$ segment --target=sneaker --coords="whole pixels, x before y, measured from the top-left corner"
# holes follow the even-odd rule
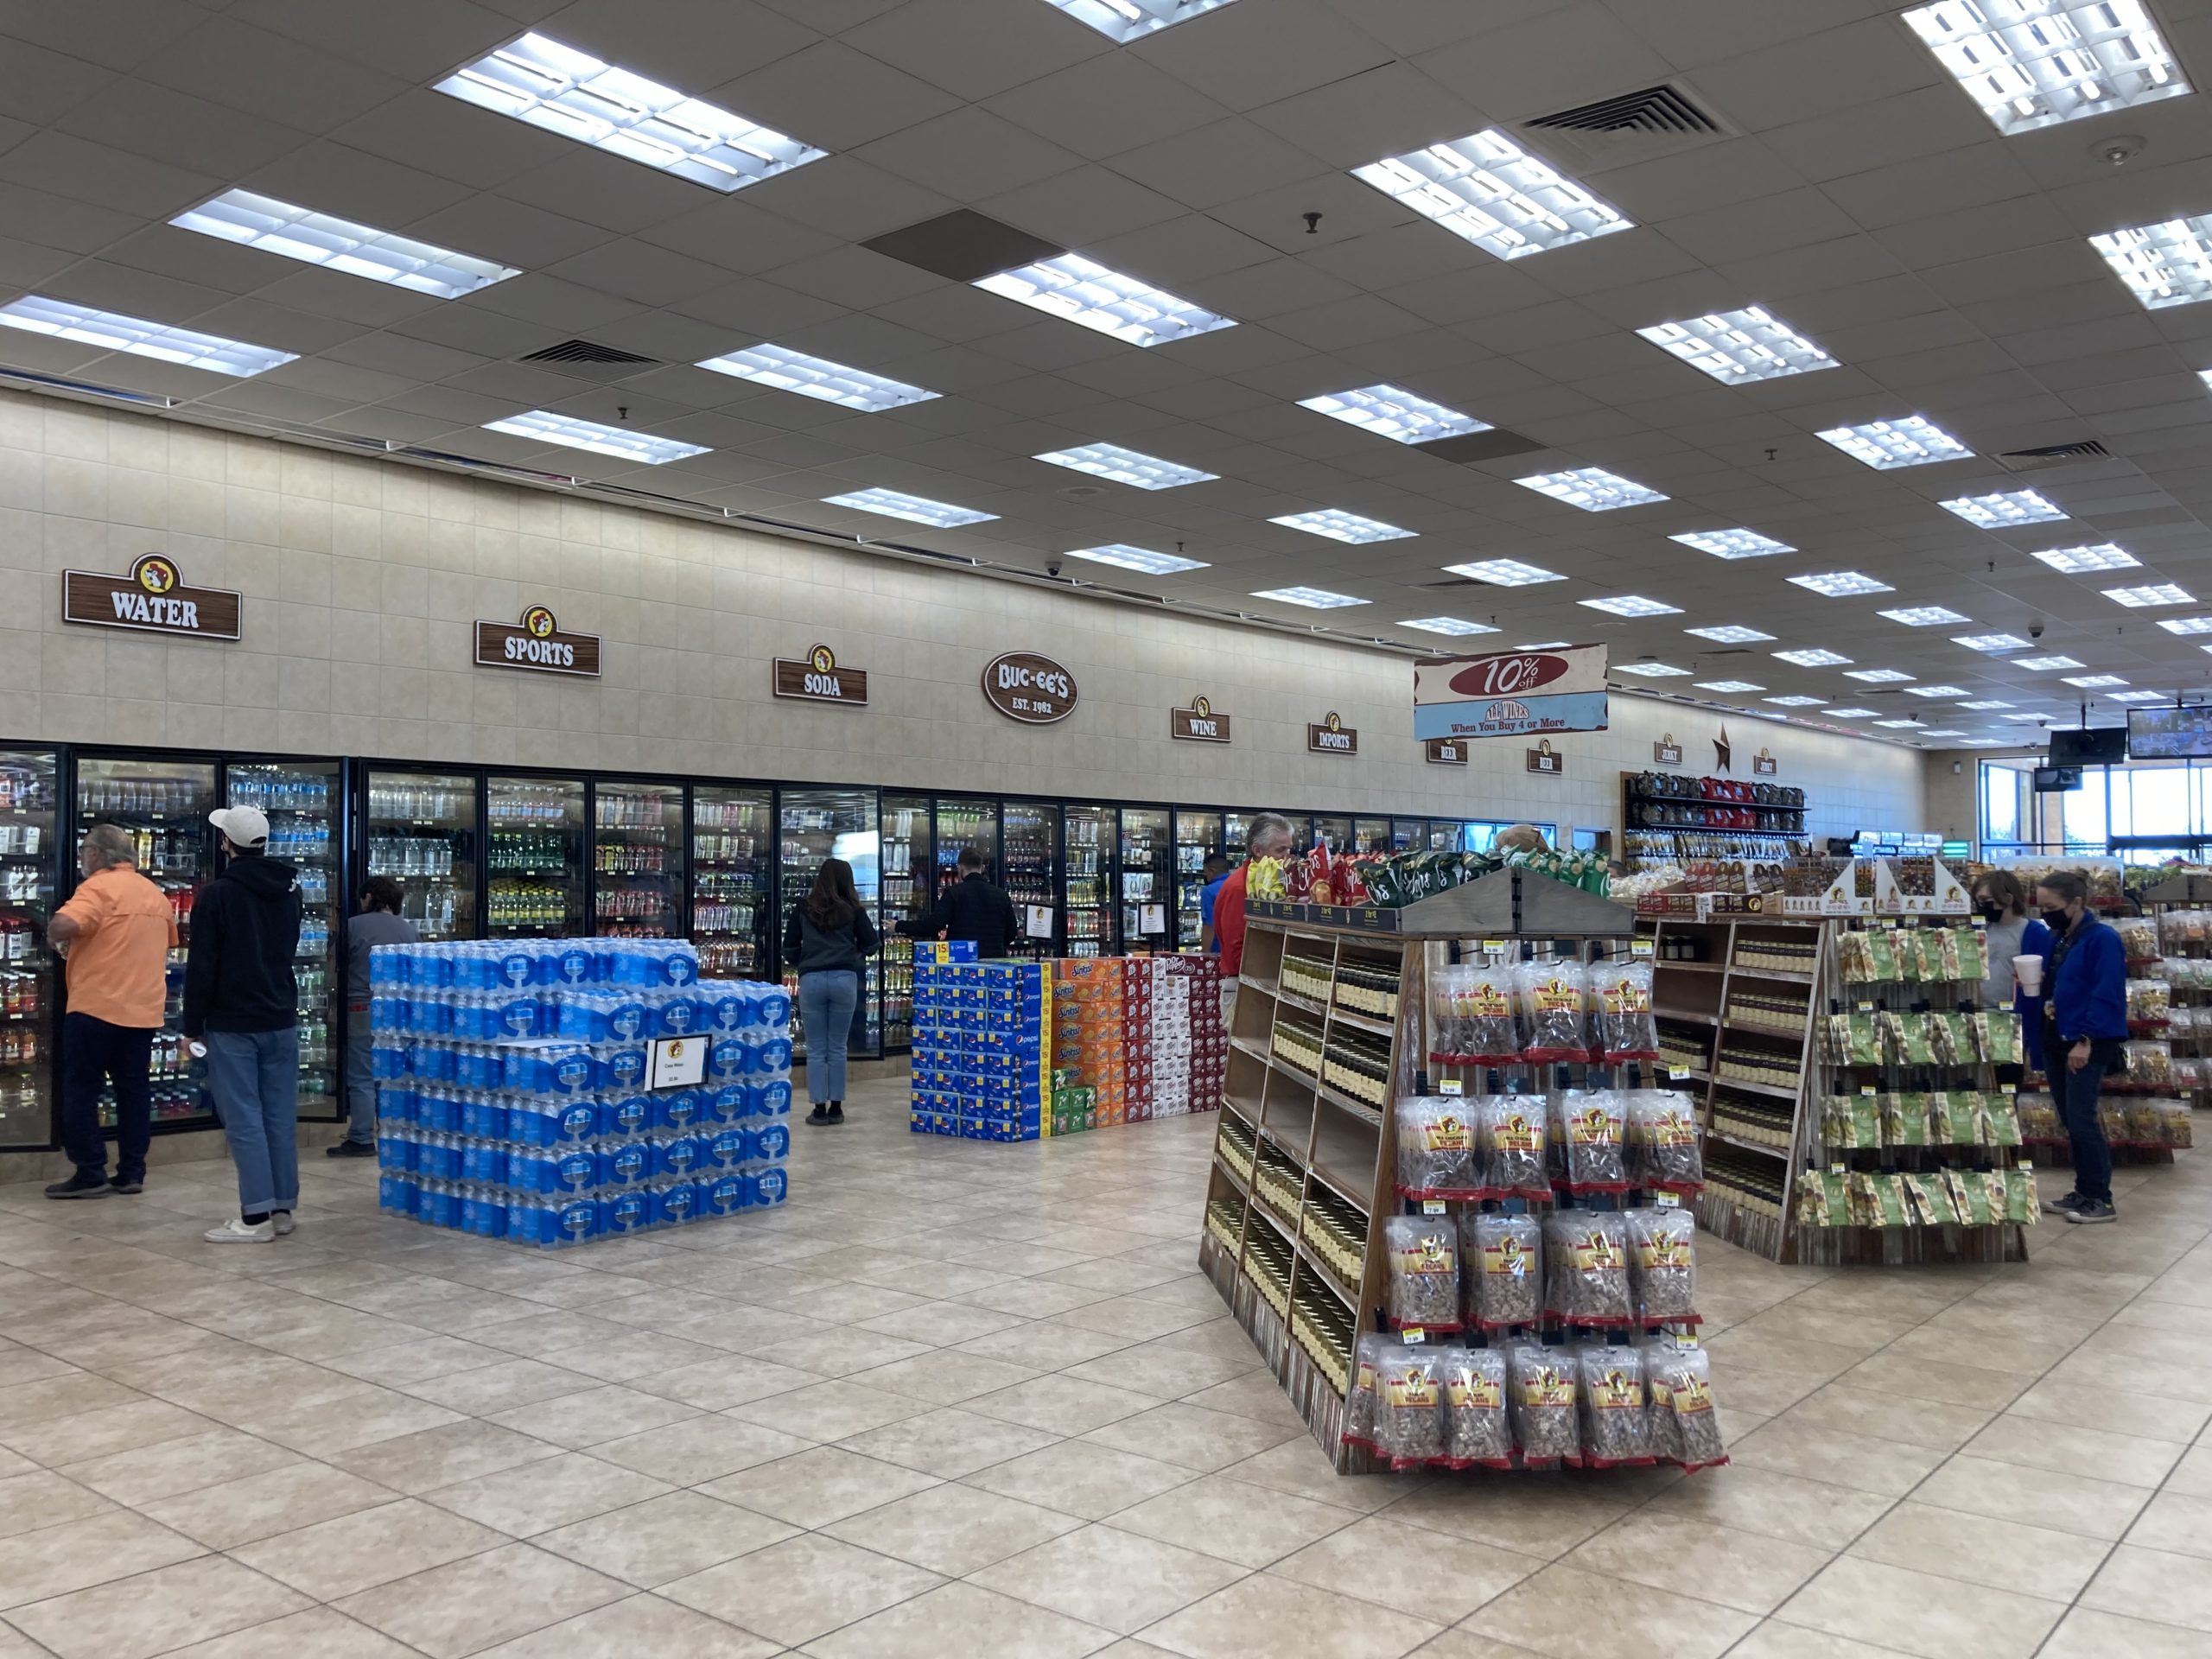
[[[48,1199],[64,1200],[105,1197],[113,1190],[104,1174],[92,1174],[79,1170],[66,1180],[47,1185],[43,1191]]]
[[[143,1192],[143,1176],[125,1177],[118,1175],[111,1180],[110,1186],[114,1192],[120,1195],[137,1195]]]
[[[2042,1207],[2046,1213],[2069,1217],[2084,1202],[2078,1192],[2070,1191],[2061,1198],[2044,1200]]]
[[[374,1158],[377,1154],[377,1148],[372,1143],[365,1143],[346,1139],[326,1147],[326,1157],[336,1159]]]
[[[219,1243],[273,1241],[275,1230],[271,1222],[265,1221],[250,1225],[240,1217],[233,1217],[220,1225],[207,1230],[203,1236],[207,1242]]]
[[[286,1211],[279,1211],[272,1213],[270,1224],[275,1235],[281,1236],[291,1234],[296,1230],[296,1223],[292,1212]]]
[[[2083,1199],[2076,1207],[2067,1212],[2065,1217],[2069,1223],[2076,1224],[2096,1224],[2117,1222],[2116,1208],[2109,1202]]]
[[[827,1122],[832,1125],[842,1125],[845,1121],[845,1116],[841,1103],[832,1103],[829,1109]]]
[[[825,1105],[817,1103],[813,1108],[806,1121],[810,1124],[818,1126],[827,1125],[833,1121]]]

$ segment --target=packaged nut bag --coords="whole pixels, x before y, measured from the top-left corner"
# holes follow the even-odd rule
[[[1548,1215],[1543,1222],[1543,1250],[1548,1278],[1547,1313],[1564,1324],[1600,1326],[1626,1325],[1631,1319],[1628,1262],[1628,1234],[1625,1218],[1617,1211],[1563,1211]]]
[[[1343,1442],[1371,1451],[1376,1449],[1374,1439],[1377,1395],[1377,1370],[1383,1350],[1389,1345],[1380,1333],[1363,1332],[1358,1336],[1355,1347],[1351,1383],[1347,1397]]]
[[[1481,1185],[1477,1171],[1474,1134],[1468,1114],[1471,1103],[1458,1096],[1401,1096],[1395,1105],[1398,1165],[1397,1190],[1402,1195],[1415,1198],[1465,1198],[1478,1196]]]
[[[1486,1331],[1535,1326],[1541,1320],[1542,1295],[1541,1224],[1533,1215],[1471,1212],[1462,1219],[1463,1235],[1468,1244],[1464,1264],[1470,1288],[1470,1320]]]
[[[1579,1357],[1581,1448],[1585,1466],[1601,1468],[1652,1462],[1642,1357],[1632,1346],[1592,1344],[1581,1348]]]
[[[1564,1154],[1565,1180],[1571,1192],[1592,1194],[1624,1192],[1628,1186],[1624,1139],[1625,1120],[1620,1091],[1607,1090],[1554,1090],[1548,1103],[1553,1131]]]
[[[1459,1329],[1459,1295],[1457,1227],[1448,1216],[1394,1216],[1386,1219],[1386,1238],[1389,1261],[1388,1313],[1393,1328],[1420,1327],[1436,1332],[1452,1332]]]
[[[1586,1059],[1591,1049],[1586,1018],[1589,988],[1587,969],[1577,961],[1562,961],[1518,963],[1514,969],[1515,992],[1521,1013],[1522,1037],[1520,1058],[1525,1062],[1540,1064]]]
[[[1392,1344],[1382,1350],[1378,1363],[1374,1448],[1396,1469],[1415,1467],[1439,1458],[1442,1452],[1442,1365],[1438,1349]]]
[[[1506,1407],[1507,1365],[1505,1354],[1495,1350],[1442,1350],[1444,1402],[1444,1446],[1442,1461],[1449,1468],[1510,1467],[1513,1440]]]
[[[1580,1462],[1580,1440],[1577,1420],[1577,1390],[1573,1356],[1567,1351],[1553,1349],[1531,1342],[1515,1344],[1507,1351],[1510,1414],[1515,1442],[1525,1464]]]
[[[1631,1179],[1643,1188],[1681,1193],[1693,1192],[1703,1185],[1701,1138],[1694,1105],[1688,1095],[1664,1090],[1645,1090],[1623,1092],[1632,1155]]]
[[[1607,1063],[1658,1059],[1659,1047],[1652,1002],[1654,965],[1649,960],[1630,957],[1592,965],[1589,977],[1596,1006],[1597,1048],[1600,1058]]]
[[[1544,1100],[1540,1096],[1507,1094],[1484,1097],[1477,1103],[1484,1160],[1481,1185],[1490,1197],[1549,1200],[1553,1192],[1547,1160],[1547,1123]]]
[[[1695,1319],[1693,1241],[1695,1222],[1688,1211],[1679,1207],[1633,1208],[1624,1212],[1630,1243],[1631,1283],[1637,1320],[1644,1325]]]
[[[1649,1394],[1653,1444],[1656,1451],[1690,1471],[1727,1463],[1728,1457],[1714,1407],[1709,1358],[1701,1348],[1663,1343],[1646,1344],[1642,1351]]]

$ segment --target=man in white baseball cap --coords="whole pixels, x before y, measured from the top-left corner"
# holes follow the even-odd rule
[[[209,1081],[238,1173],[240,1214],[204,1235],[213,1243],[264,1242],[292,1230],[298,1192],[296,1134],[298,1051],[296,982],[293,968],[302,915],[302,899],[294,867],[265,855],[270,825],[263,811],[236,805],[208,814],[221,839],[227,868],[200,893],[193,906],[181,1024],[183,1033],[208,1062]]]

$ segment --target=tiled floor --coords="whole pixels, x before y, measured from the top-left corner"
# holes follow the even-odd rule
[[[0,1192],[0,1658],[378,1659],[379,1656],[744,1659],[790,1651],[829,1659],[1057,1659],[1058,1655],[1599,1659],[2212,1656],[2212,1149],[2125,1177],[2117,1228],[2038,1228],[2029,1267],[1849,1273],[1777,1269],[1700,1236],[1700,1297],[1736,1463],[1704,1475],[1337,1479],[1193,1265],[1212,1119],[1206,1116],[1015,1147],[909,1137],[899,1086],[874,1084],[842,1132],[798,1131],[789,1208],[555,1256],[529,1254],[376,1216],[372,1168],[314,1159],[298,1233],[268,1247],[201,1244],[230,1195],[225,1164],[163,1170],[143,1197],[59,1206],[25,1185]]]

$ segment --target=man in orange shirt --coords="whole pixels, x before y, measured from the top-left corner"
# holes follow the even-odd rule
[[[48,1198],[70,1199],[141,1192],[150,1135],[149,1062],[153,1039],[165,1024],[168,954],[179,940],[168,896],[137,871],[130,836],[116,825],[99,825],[88,831],[78,855],[83,881],[48,924],[48,941],[67,957],[67,1007],[61,1031],[62,1123],[65,1149],[76,1167],[72,1178],[45,1188]],[[117,1170],[110,1182],[98,1105],[103,1078],[112,1084],[118,1125]]]

